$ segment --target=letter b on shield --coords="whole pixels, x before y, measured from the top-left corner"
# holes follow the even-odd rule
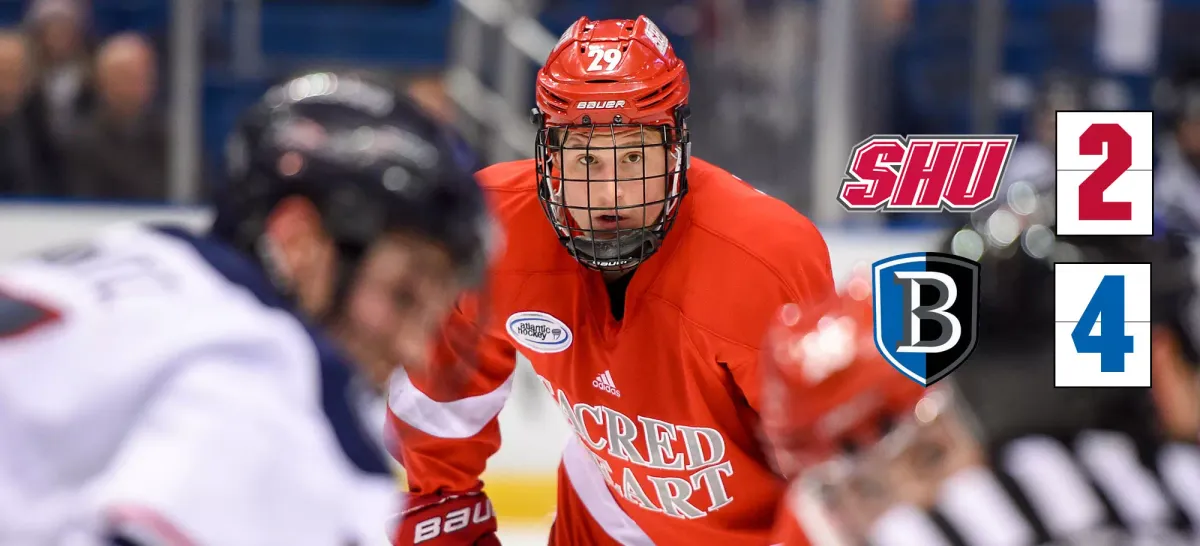
[[[976,346],[979,302],[979,263],[951,254],[923,252],[898,255],[873,263],[873,270],[875,343],[882,356],[907,377],[925,386],[931,385],[949,374],[967,359]]]

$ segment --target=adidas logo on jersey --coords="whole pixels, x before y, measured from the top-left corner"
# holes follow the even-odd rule
[[[607,370],[595,378],[593,382],[593,386],[601,390],[617,397],[621,396],[620,392],[613,381],[610,372]]]

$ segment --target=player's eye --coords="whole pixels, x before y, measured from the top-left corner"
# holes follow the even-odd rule
[[[393,291],[392,296],[392,302],[396,309],[403,310],[407,310],[413,308],[416,304],[416,296],[414,292],[411,288],[405,287],[407,288],[398,288]]]
[[[578,161],[581,165],[590,166],[594,165],[599,162],[598,158],[594,155],[590,154],[586,154],[579,156]]]
[[[625,155],[626,162],[636,164],[642,162],[643,156],[641,152],[632,152]]]

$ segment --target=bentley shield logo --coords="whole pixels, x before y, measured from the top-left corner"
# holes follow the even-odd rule
[[[967,359],[976,346],[979,302],[979,263],[952,254],[920,252],[894,256],[874,263],[873,270],[875,343],[881,355],[907,377],[927,387],[947,376]]]

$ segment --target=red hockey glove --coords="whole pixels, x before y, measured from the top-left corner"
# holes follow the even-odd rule
[[[464,493],[440,495],[434,494],[409,498],[393,543],[396,546],[423,545],[432,546],[501,546],[496,534],[497,525],[492,506],[485,493],[477,489]]]

